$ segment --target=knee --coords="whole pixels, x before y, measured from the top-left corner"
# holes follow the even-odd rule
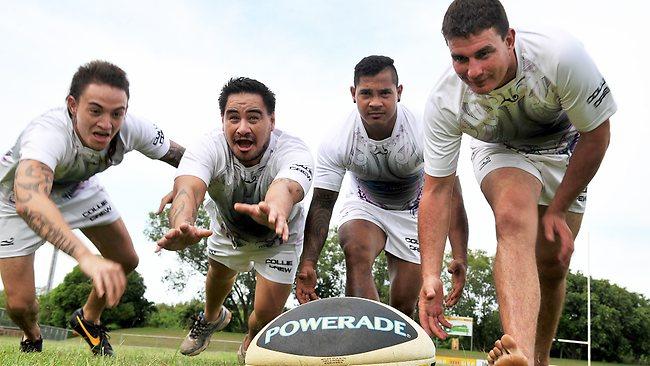
[[[29,318],[35,318],[38,311],[38,302],[35,297],[25,296],[11,296],[6,299],[6,308],[8,312],[12,318],[18,318],[22,319]]]
[[[503,207],[495,211],[495,220],[497,235],[498,237],[511,236],[526,230],[528,228],[536,228],[536,222],[537,221],[533,221],[534,225],[531,225],[531,219],[536,220],[538,216],[534,215],[526,215],[522,212],[525,210],[520,210],[518,206],[512,205],[513,206]]]
[[[347,269],[356,272],[371,272],[372,267],[375,258],[372,254],[370,250],[362,245],[358,245],[347,243],[343,247],[343,251],[345,256],[346,266],[349,268]]]
[[[268,309],[255,309],[255,324],[249,324],[250,329],[260,329],[270,322],[272,320],[282,313],[282,310]]]
[[[118,261],[118,262],[122,267],[126,275],[130,273],[136,269],[139,263],[139,259],[138,255],[134,252],[130,254],[122,256]]]
[[[398,298],[395,299],[391,298],[390,303],[391,306],[404,314],[409,317],[413,317],[416,303],[416,299],[412,299]]]
[[[553,256],[549,258],[539,259],[538,257],[537,264],[538,272],[540,281],[560,281],[564,280],[568,272],[569,268],[569,263],[560,260],[559,256]]]

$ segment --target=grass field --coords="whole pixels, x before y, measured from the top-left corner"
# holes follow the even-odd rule
[[[19,338],[4,336],[0,336],[0,365],[57,365],[89,366],[94,365],[117,365],[121,366],[134,365],[237,365],[236,351],[244,334],[232,333],[215,333],[208,349],[198,356],[192,357],[183,356],[178,351],[178,346],[185,335],[186,331],[179,329],[137,328],[111,332],[111,342],[116,352],[116,358],[103,358],[92,356],[85,342],[77,336],[65,341],[45,341],[43,353],[24,354],[18,351]],[[453,351],[446,349],[437,349],[437,355],[442,356],[476,359],[484,359],[486,354],[482,352],[458,351]],[[559,366],[586,366],[588,362],[566,359],[553,359],[551,364]],[[592,366],[612,366],[617,364],[592,362]]]

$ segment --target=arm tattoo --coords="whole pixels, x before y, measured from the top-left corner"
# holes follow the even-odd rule
[[[168,151],[164,156],[158,159],[169,164],[175,167],[178,167],[180,161],[186,149],[173,141],[170,141],[170,147]]]
[[[183,188],[181,188],[174,198],[172,206],[169,213],[169,221],[170,227],[174,227],[177,219],[185,212],[186,208],[186,201],[191,198],[187,191]],[[185,219],[184,221],[191,225],[193,225],[196,219],[198,212],[198,205],[192,208],[191,216]]]
[[[64,228],[60,228],[45,215],[36,209],[25,206],[27,204],[39,195],[45,195],[49,200],[49,195],[51,191],[53,182],[53,171],[46,165],[40,162],[27,160],[19,163],[15,176],[14,187],[15,199],[17,206],[23,207],[20,214],[31,229],[35,231],[38,235],[69,255],[74,257],[76,246],[70,237],[70,233]]]
[[[329,231],[329,225],[334,205],[338,196],[338,192],[315,188],[305,225],[305,244],[303,250],[303,258],[308,260],[317,261]]]
[[[34,211],[28,208],[24,212],[23,217],[30,228],[36,232],[40,236],[67,254],[73,257],[76,249],[76,247],[65,231],[59,228],[44,215],[40,212]]]
[[[47,197],[50,194],[53,182],[53,171],[46,165],[37,161],[22,161],[18,166],[15,174],[14,187],[15,198],[17,203],[25,203],[30,201],[34,196],[34,194],[45,194]]]

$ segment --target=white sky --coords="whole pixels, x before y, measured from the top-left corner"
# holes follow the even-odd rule
[[[79,65],[96,58],[114,62],[127,71],[132,86],[129,112],[157,122],[168,137],[186,146],[210,129],[220,126],[217,98],[220,88],[230,76],[250,76],[265,83],[277,94],[277,127],[302,137],[315,151],[321,136],[354,108],[348,92],[355,63],[368,54],[383,54],[394,58],[404,90],[401,102],[420,114],[429,90],[451,61],[439,30],[448,1],[261,1],[116,1],[96,3],[80,1],[0,1],[0,108],[2,112],[0,150],[9,148],[26,124],[44,111],[63,104],[72,75]],[[612,143],[599,172],[589,188],[588,206],[574,255],[572,269],[587,271],[587,246],[590,241],[591,273],[596,278],[604,278],[650,298],[650,216],[647,210],[649,198],[642,184],[650,180],[647,158],[642,159],[645,137],[650,134],[649,119],[644,111],[650,97],[643,85],[650,85],[646,29],[648,6],[644,1],[503,1],[513,28],[541,25],[563,28],[580,38],[606,78],[620,110],[612,118]],[[175,265],[174,254],[153,255],[153,244],[142,235],[147,215],[172,186],[173,170],[164,163],[151,161],[134,151],[121,164],[99,175],[128,226],[140,258],[139,270],[148,288],[146,297],[152,301],[172,303],[193,297],[193,289],[179,296],[172,293],[160,282],[164,269]],[[474,178],[465,141],[459,169],[470,223],[470,247],[494,253],[496,244],[492,214]],[[44,246],[37,253],[37,286],[45,286],[52,246]],[[58,284],[75,263],[61,255],[55,278]]]

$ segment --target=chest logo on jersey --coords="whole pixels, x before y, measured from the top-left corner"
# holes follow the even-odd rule
[[[599,107],[603,100],[610,92],[610,90],[606,83],[605,79],[603,78],[600,85],[592,93],[587,99],[587,103],[590,104],[594,101],[594,107]]]

